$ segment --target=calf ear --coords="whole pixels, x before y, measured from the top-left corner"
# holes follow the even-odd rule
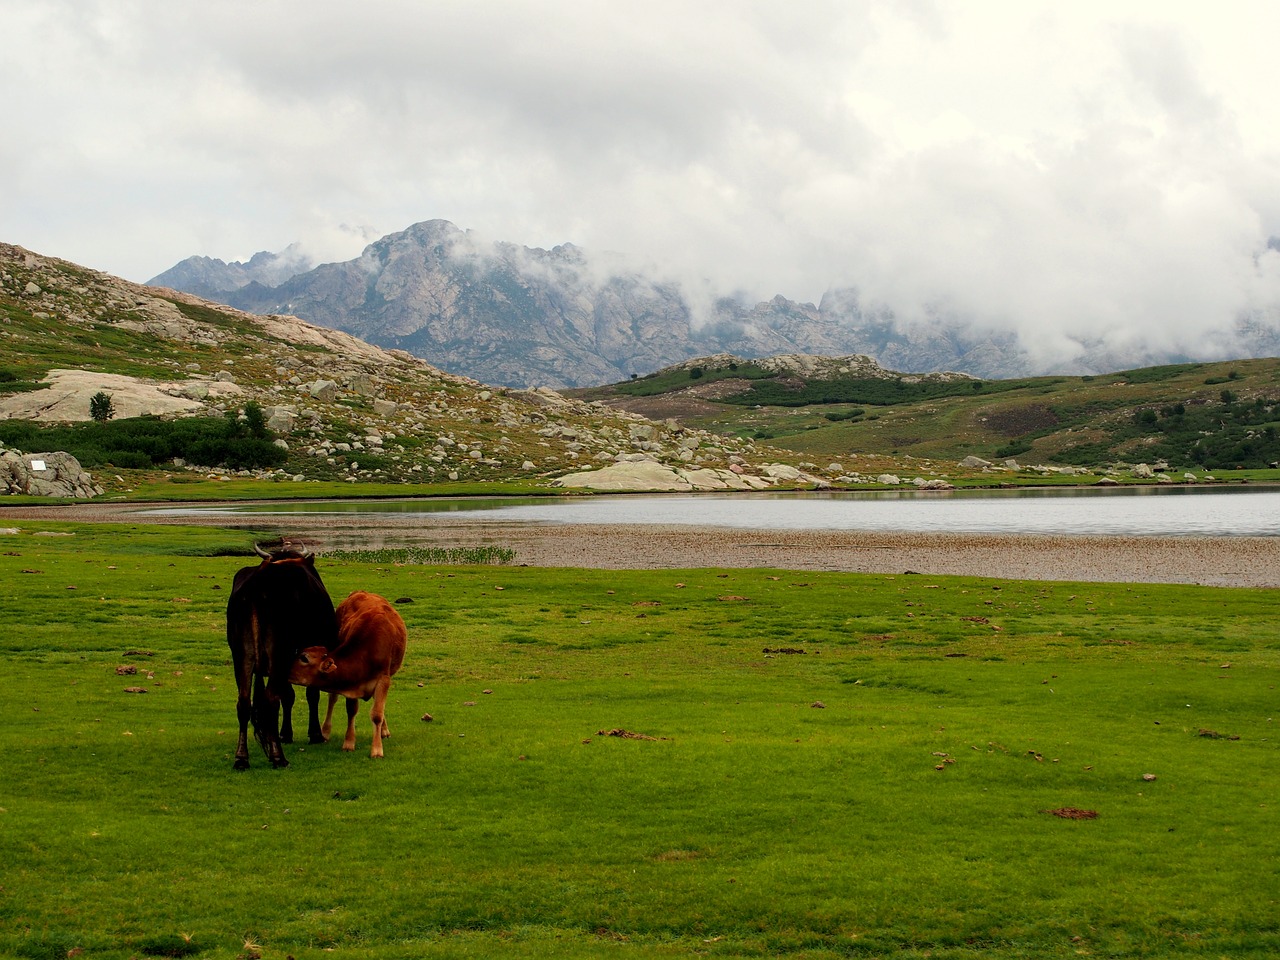
[[[333,672],[336,668],[336,663],[333,658],[327,656],[320,664],[320,672],[325,673]]]

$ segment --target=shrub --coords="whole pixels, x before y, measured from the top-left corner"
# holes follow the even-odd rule
[[[92,420],[99,423],[105,423],[114,417],[115,411],[111,396],[105,392],[99,391],[90,398],[89,411]]]
[[[152,416],[68,425],[43,425],[28,421],[0,421],[0,442],[22,449],[55,449],[68,451],[90,470],[111,464],[117,467],[146,469],[180,458],[201,466],[240,469],[275,467],[284,463],[287,453],[273,443],[269,432],[264,429],[261,436],[254,436],[247,420],[241,422],[235,413],[223,418],[199,417],[165,420]]]

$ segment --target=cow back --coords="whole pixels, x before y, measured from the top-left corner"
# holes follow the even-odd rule
[[[354,591],[337,608],[338,630],[338,646],[332,655],[337,659],[357,658],[367,666],[370,675],[385,670],[390,676],[398,671],[403,662],[407,641],[407,629],[401,616],[383,596],[363,591]]]

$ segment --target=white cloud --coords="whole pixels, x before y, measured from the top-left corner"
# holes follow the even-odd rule
[[[425,219],[446,218],[483,236],[546,247],[565,242],[663,264],[669,273],[751,293],[817,300],[828,286],[852,285],[910,318],[944,306],[993,329],[1016,329],[1043,357],[1068,357],[1081,341],[1148,342],[1172,349],[1223,339],[1240,310],[1276,311],[1280,286],[1266,237],[1280,233],[1280,136],[1271,102],[1280,74],[1272,49],[1280,8],[1261,2],[1000,3],[943,4],[730,2],[623,4],[579,2],[224,2],[203,5],[167,0],[0,0],[0,30],[9,39],[0,77],[9,97],[8,135],[0,141],[0,238],[142,280],[194,252],[233,260],[298,240],[319,259],[354,257],[369,239]]]

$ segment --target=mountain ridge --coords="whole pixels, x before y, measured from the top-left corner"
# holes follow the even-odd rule
[[[1113,349],[1100,342],[1083,344],[1083,354],[1067,363],[1036,363],[1014,333],[986,330],[944,314],[928,324],[903,323],[888,310],[867,309],[854,286],[832,287],[816,305],[778,296],[758,302],[738,296],[693,297],[675,281],[625,267],[619,257],[595,255],[569,242],[546,249],[484,240],[447,220],[422,221],[372,242],[353,260],[315,265],[279,280],[290,267],[259,253],[247,264],[227,264],[214,280],[207,258],[190,258],[152,280],[258,314],[289,313],[384,347],[404,349],[448,371],[505,387],[585,387],[620,381],[703,356],[730,353],[753,359],[785,354],[872,356],[885,368],[916,374],[952,370],[991,380],[1054,374],[1077,375],[1220,357],[1196,357],[1134,345]],[[1242,317],[1234,329],[1242,357],[1280,354],[1280,332],[1255,317]]]
[[[781,295],[757,303],[722,295],[703,307],[695,306],[676,283],[633,271],[567,242],[545,250],[506,242],[486,243],[448,221],[431,219],[373,241],[353,260],[318,265],[274,285],[257,278],[228,290],[200,293],[251,313],[286,313],[349,332],[379,346],[403,348],[449,371],[499,385],[568,387],[609,383],[704,355],[726,352],[755,357],[792,353],[819,355],[867,354],[890,366],[915,373],[953,368],[988,378],[1022,374],[1028,359],[1013,337],[970,336],[959,327],[934,332],[901,328],[887,315],[864,316],[855,290],[830,290],[818,305],[790,300]],[[175,266],[152,281],[184,290],[185,279]]]

